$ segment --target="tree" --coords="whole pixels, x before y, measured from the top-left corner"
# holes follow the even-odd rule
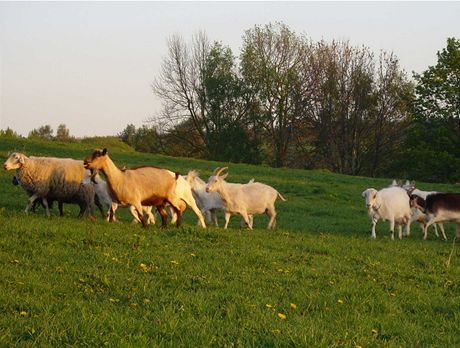
[[[413,116],[413,121],[409,130],[403,146],[403,150],[389,171],[395,173],[400,172],[407,177],[415,179],[433,182],[455,182],[460,180],[460,41],[454,38],[448,38],[446,47],[437,53],[438,60],[436,65],[428,67],[422,74],[413,73],[416,81],[415,93],[411,104]]]
[[[121,140],[131,146],[134,146],[134,140],[136,133],[136,127],[132,124],[128,124],[124,130],[120,133],[118,135]]]
[[[56,134],[56,140],[61,141],[63,142],[68,141],[71,139],[69,130],[66,126],[65,124],[60,124],[57,129]]]
[[[13,138],[17,138],[22,137],[12,129],[10,127],[6,127],[8,128],[4,130],[0,130],[0,136],[4,137]]]
[[[154,91],[163,101],[163,111],[159,121],[165,128],[170,137],[176,137],[182,144],[190,147],[188,151],[212,159],[243,161],[256,160],[256,156],[244,152],[243,148],[257,149],[257,143],[251,139],[250,133],[246,131],[247,126],[245,118],[248,112],[248,91],[238,76],[234,57],[230,48],[224,46],[218,42],[211,43],[203,32],[202,32],[194,36],[191,44],[186,44],[180,36],[174,36],[168,40],[168,56],[164,58],[160,74],[155,80],[152,86]],[[193,131],[183,131],[186,124],[192,127]]]
[[[303,110],[305,98],[309,97],[309,89],[304,84],[306,80],[302,78],[302,63],[307,60],[310,52],[310,44],[305,38],[297,35],[284,24],[277,23],[267,25],[263,27],[257,26],[245,32],[243,39],[243,49],[241,55],[241,70],[244,82],[250,88],[256,99],[260,113],[257,118],[257,122],[264,129],[273,148],[274,159],[272,163],[276,166],[282,166],[286,164],[286,158],[289,146],[293,139],[293,132],[299,115]]]
[[[48,140],[52,140],[53,138],[53,132],[54,132],[50,125],[46,125],[39,127],[38,129],[34,129],[28,133],[28,138],[38,138]]]
[[[438,60],[436,66],[431,66],[421,74],[414,74],[414,77],[417,82],[416,90],[415,109],[416,118],[425,120],[432,119],[440,119],[445,121],[446,126],[450,126],[460,140],[460,41],[454,38],[448,38],[446,47],[437,53]]]

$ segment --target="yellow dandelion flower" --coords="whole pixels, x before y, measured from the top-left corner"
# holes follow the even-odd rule
[[[395,297],[397,295],[394,293],[390,293],[391,298],[392,297]]]
[[[274,307],[270,304],[269,304],[264,305],[268,308],[270,308],[270,309]]]
[[[286,320],[287,318],[287,316],[285,314],[281,313],[277,313],[277,316],[282,320]]]
[[[20,316],[24,317],[28,315],[29,314],[25,311],[21,311],[20,314]]]
[[[180,263],[175,260],[171,260],[170,263],[174,265],[178,265]]]
[[[109,301],[114,304],[119,302],[121,300],[118,299],[110,298]]]
[[[139,265],[139,269],[143,270],[144,272],[148,272],[148,266],[146,264],[142,263]]]
[[[338,304],[344,304],[345,303],[344,300],[340,299],[336,302],[338,302]]]
[[[144,304],[150,304],[151,302],[151,300],[146,298],[143,300]]]
[[[194,253],[190,253],[190,256],[195,257],[196,257],[196,254]]]
[[[293,303],[291,303],[290,306],[290,308],[295,310],[297,307],[297,305]]]
[[[271,331],[273,332],[273,333],[277,335],[278,335],[282,332],[278,329],[275,329]]]
[[[371,332],[373,336],[374,336],[378,335],[378,331],[376,329],[372,329]]]

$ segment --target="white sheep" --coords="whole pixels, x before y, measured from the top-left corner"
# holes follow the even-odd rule
[[[272,229],[276,227],[276,218],[275,201],[279,198],[285,201],[285,199],[277,190],[270,186],[258,182],[247,184],[228,183],[224,181],[228,174],[220,176],[223,170],[227,169],[227,167],[221,168],[217,167],[210,177],[206,186],[206,192],[218,192],[223,200],[225,207],[225,224],[224,228],[227,229],[231,214],[240,214],[243,218],[248,228],[252,230],[252,217],[249,215],[260,214],[267,214],[270,218],[267,228]]]
[[[372,222],[371,238],[376,238],[376,234],[375,230],[377,222],[381,219],[390,221],[390,234],[392,241],[394,238],[394,229],[395,223],[398,224],[399,230],[399,239],[402,239],[402,224],[406,224],[406,234],[410,235],[410,225],[411,211],[409,201],[409,197],[406,191],[399,187],[389,187],[378,191],[373,188],[369,188],[362,192],[362,195],[365,199],[367,209]]]
[[[4,163],[4,170],[16,170],[15,175],[18,181],[29,197],[25,211],[28,213],[36,199],[41,199],[45,207],[47,216],[50,216],[48,201],[52,201],[56,200],[61,203],[77,203],[80,207],[80,212],[79,216],[85,216],[92,217],[92,210],[94,199],[94,189],[92,185],[81,185],[84,173],[83,161],[65,158],[41,157],[28,157],[21,153],[12,153]]]

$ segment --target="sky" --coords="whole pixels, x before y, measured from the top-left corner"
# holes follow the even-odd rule
[[[244,32],[256,25],[282,22],[298,34],[305,34],[313,40],[348,40],[352,45],[368,47],[378,55],[381,50],[394,53],[399,59],[401,66],[411,78],[413,71],[420,73],[436,63],[436,52],[444,48],[448,37],[460,38],[460,2],[261,2],[0,2],[0,129],[10,128],[25,136],[33,129],[48,124],[56,131],[59,124],[65,124],[73,136],[116,135],[129,124],[141,126],[161,112],[161,100],[153,94],[151,84],[160,71],[161,60],[166,56],[167,38],[179,33],[187,42],[199,31],[205,31],[210,40],[217,40],[230,47],[235,55],[239,56]]]

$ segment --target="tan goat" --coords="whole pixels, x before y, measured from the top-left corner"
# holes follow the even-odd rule
[[[176,177],[172,176],[168,170],[150,166],[141,167],[133,169],[120,170],[114,163],[107,154],[107,149],[96,149],[93,153],[84,160],[85,168],[89,169],[94,173],[100,170],[106,176],[110,194],[114,203],[125,205],[130,205],[134,207],[140,221],[146,226],[143,214],[142,206],[156,206],[162,218],[162,226],[165,227],[167,223],[167,214],[164,207],[167,202],[173,207],[178,216],[176,225],[180,226],[182,212],[180,208],[182,203],[175,193],[177,174]]]

